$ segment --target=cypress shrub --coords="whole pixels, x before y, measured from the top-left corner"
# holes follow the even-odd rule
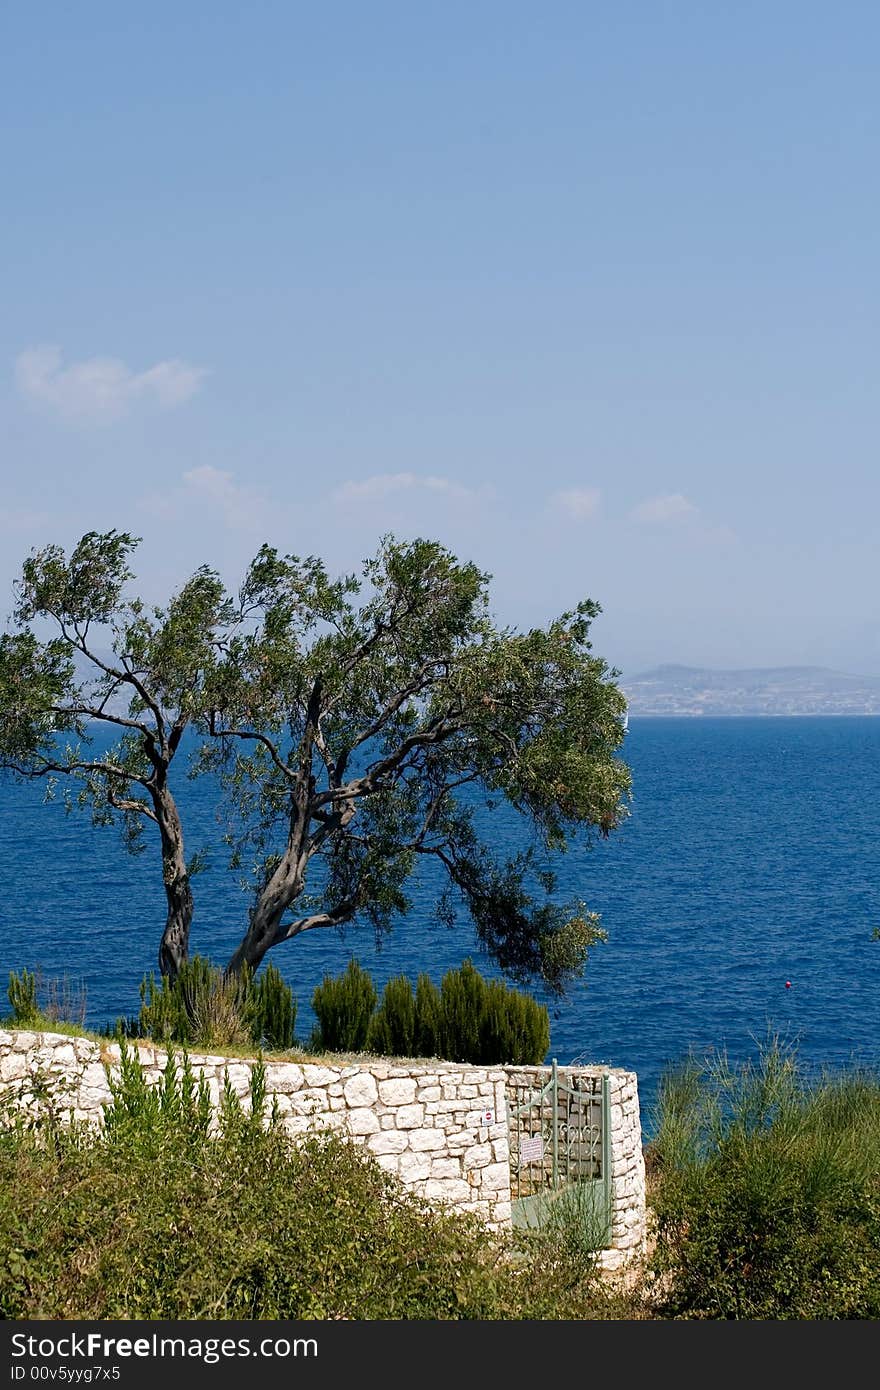
[[[418,976],[415,993],[409,980],[402,976],[387,981],[380,1007],[371,977],[353,959],[342,977],[326,977],[313,996],[313,1006],[319,1021],[311,1042],[315,1048],[331,1051],[370,1051],[380,1055],[424,1057],[431,1056],[478,1065],[542,1063],[550,1044],[549,1016],[546,1008],[500,981],[485,981],[468,958],[461,967],[445,973],[439,990],[425,973]]]
[[[440,1027],[441,1005],[439,991],[426,973],[420,973],[417,979],[415,995],[414,1055],[421,1057],[436,1057],[440,1055]]]
[[[408,1057],[416,1055],[416,1005],[411,982],[407,977],[401,976],[389,980],[385,987],[380,1005],[370,1020],[367,1041],[369,1050],[380,1055]]]
[[[277,968],[269,962],[260,978],[253,983],[250,1002],[251,1016],[251,1033],[254,1041],[272,1051],[283,1051],[293,1046],[296,1014],[296,1005],[290,987],[286,984]]]
[[[502,1061],[519,1064],[541,1064],[550,1046],[549,1012],[529,996],[520,992],[508,989],[501,981],[491,980],[486,985],[481,1031],[481,1044],[484,1062],[489,1063]]]
[[[439,1028],[441,1055],[451,1060],[486,1065],[501,1063],[540,1065],[550,1047],[549,1012],[529,996],[507,986],[501,981],[485,981],[468,958],[459,969],[448,972],[441,983]]]
[[[345,973],[337,979],[325,974],[322,985],[316,987],[312,999],[312,1006],[318,1021],[312,1037],[312,1044],[316,1049],[341,1052],[359,1052],[365,1050],[370,1022],[377,1000],[377,994],[370,975],[352,957]]]
[[[485,1012],[486,984],[469,959],[466,959],[458,970],[450,970],[442,979],[440,993],[441,1008],[440,1019],[441,1055],[451,1061],[480,1063],[484,1061],[481,1031]]]

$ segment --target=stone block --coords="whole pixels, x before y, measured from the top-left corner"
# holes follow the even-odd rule
[[[8,1083],[24,1078],[28,1073],[28,1061],[25,1053],[9,1053],[4,1056],[0,1056],[0,1082]]]
[[[392,1107],[407,1106],[412,1104],[416,1097],[416,1081],[410,1078],[394,1078],[379,1083],[378,1091],[379,1097],[384,1104]]]
[[[396,1112],[396,1127],[401,1130],[414,1129],[422,1126],[424,1118],[424,1106],[418,1103],[400,1107]]]
[[[370,1136],[367,1141],[367,1148],[376,1155],[391,1154],[399,1154],[405,1151],[408,1146],[407,1135],[394,1131],[383,1131]]]
[[[366,1108],[351,1109],[348,1113],[348,1128],[353,1135],[371,1135],[379,1132],[379,1118],[374,1110]]]
[[[467,1172],[471,1170],[485,1167],[493,1162],[492,1145],[488,1144],[476,1144],[466,1150],[463,1160],[464,1171]]]
[[[429,1154],[408,1151],[401,1154],[398,1160],[398,1173],[402,1181],[409,1184],[426,1179],[432,1174],[432,1161]]]
[[[376,1080],[371,1074],[362,1072],[348,1078],[344,1084],[344,1093],[347,1104],[353,1108],[360,1108],[374,1105],[378,1098],[378,1090]]]
[[[249,1067],[241,1064],[229,1064],[226,1069],[229,1083],[239,1097],[246,1094],[250,1091],[251,1079],[251,1071]]]
[[[434,1158],[430,1163],[430,1173],[425,1175],[433,1179],[457,1179],[461,1177],[461,1161],[457,1158],[442,1157],[444,1158]]]
[[[376,1156],[376,1161],[383,1170],[390,1173],[397,1174],[399,1160],[397,1156],[393,1154],[384,1154]]]
[[[472,1194],[468,1183],[460,1179],[432,1179],[425,1182],[424,1197],[430,1202],[446,1204],[458,1204],[472,1200]]]
[[[339,1071],[320,1066],[305,1064],[302,1069],[305,1086],[314,1087],[326,1087],[339,1079]]]
[[[422,1152],[445,1150],[447,1146],[446,1136],[438,1129],[416,1129],[409,1132],[409,1145],[413,1151]]]
[[[297,1066],[292,1062],[267,1062],[266,1069],[266,1085],[267,1091],[277,1091],[282,1095],[292,1095],[294,1091],[302,1091],[304,1082],[302,1066]]]
[[[488,1190],[502,1191],[510,1189],[510,1172],[509,1165],[504,1163],[494,1163],[486,1166],[481,1170],[482,1186],[484,1192]]]

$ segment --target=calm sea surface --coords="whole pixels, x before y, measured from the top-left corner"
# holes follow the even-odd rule
[[[633,771],[633,813],[623,829],[588,852],[572,852],[560,862],[560,888],[600,913],[610,939],[592,952],[585,981],[561,1004],[551,1002],[551,1054],[559,1059],[609,1063],[637,1070],[646,1130],[662,1070],[690,1050],[725,1049],[735,1059],[751,1055],[769,1028],[797,1041],[802,1059],[811,1066],[880,1063],[880,943],[870,939],[880,920],[880,718],[632,719],[623,752]],[[43,802],[41,788],[0,783],[0,982],[12,968],[41,966],[48,975],[68,972],[85,981],[91,1025],[137,1009],[139,980],[154,964],[164,905],[153,840],[139,859],[129,858],[112,829],[92,829],[86,817]],[[338,973],[355,953],[380,985],[391,975],[426,970],[436,980],[470,953],[485,972],[465,920],[451,930],[435,924],[432,909],[437,881],[425,875],[415,887],[413,912],[377,950],[369,931],[315,932],[271,953],[299,999],[297,1034],[306,1038],[313,1022],[310,994],[325,972]],[[239,937],[248,901],[217,850],[212,868],[197,878],[193,949],[223,961]],[[216,835],[216,790],[180,777],[189,852]],[[518,844],[515,819],[495,811],[491,831],[501,848]]]

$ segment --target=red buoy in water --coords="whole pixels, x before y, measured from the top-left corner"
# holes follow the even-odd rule
[[[785,988],[789,990],[792,986],[790,979],[785,982]]]

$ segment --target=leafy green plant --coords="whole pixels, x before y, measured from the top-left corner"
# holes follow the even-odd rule
[[[12,1011],[13,1021],[18,1024],[26,1025],[36,1020],[39,1013],[37,1002],[35,974],[25,968],[18,974],[10,971],[7,995]]]
[[[550,1044],[548,1010],[520,991],[509,989],[502,981],[485,981],[468,958],[459,969],[447,971],[438,990],[426,975],[419,975],[415,991],[406,976],[389,979],[378,1008],[372,978],[352,959],[343,977],[327,977],[315,993],[313,1004],[320,1023],[313,1038],[315,1047],[339,1051],[359,1051],[366,1048],[380,1055],[437,1057],[480,1065],[542,1063]]]
[[[439,1018],[439,1043],[442,1055],[450,1060],[489,1065],[500,1063],[521,1064],[540,1064],[544,1059],[550,1042],[548,1010],[526,994],[508,987],[501,981],[485,981],[468,958],[459,969],[448,971],[441,982]]]
[[[246,965],[234,976],[227,975],[203,957],[195,956],[182,965],[176,978],[148,976],[141,983],[141,1008],[136,1024],[123,1026],[121,1031],[149,1038],[157,1042],[219,1047],[250,1044],[275,1050],[283,1050],[293,1045],[296,1007],[290,988],[273,965],[269,964],[261,976],[255,977]]]
[[[416,1036],[416,1004],[411,982],[407,977],[401,976],[388,980],[380,1004],[370,1020],[367,1038],[368,1050],[379,1055],[407,1057],[415,1056]]]
[[[366,1048],[370,1023],[377,1000],[377,994],[370,975],[352,957],[344,974],[336,978],[327,975],[313,993],[312,1006],[318,1022],[313,1038],[315,1048],[341,1052],[360,1052]]]
[[[415,992],[414,1055],[420,1057],[435,1057],[440,1055],[441,1017],[441,1004],[439,991],[426,973],[420,973],[417,979]]]
[[[51,1143],[45,1132],[0,1125],[0,1316],[11,1319],[517,1319],[633,1316],[634,1309],[604,1290],[585,1263],[546,1241],[525,1247],[492,1235],[474,1217],[431,1212],[351,1141],[330,1134],[293,1140],[266,1109],[265,1072],[252,1068],[250,1104],[243,1104],[227,1080],[214,1116],[204,1082],[196,1078],[185,1054],[170,1058],[158,1083],[147,1081],[135,1050],[124,1045],[102,1131],[55,1126]]]
[[[485,983],[470,961],[466,959],[460,968],[448,971],[442,979],[440,991],[441,1008],[440,1017],[440,1039],[441,1055],[448,1060],[477,1063],[482,1060],[483,1051],[481,1033],[485,1001]]]
[[[270,1050],[281,1051],[291,1048],[293,1044],[297,1008],[290,989],[275,966],[269,962],[260,976],[255,979],[251,989],[249,1005],[250,1011],[251,1036]]]
[[[652,1148],[657,1173],[655,1202],[658,1238],[654,1264],[665,1292],[660,1311],[677,1318],[791,1319],[877,1318],[880,1314],[880,1079],[855,1072],[810,1080],[800,1071],[794,1050],[772,1037],[759,1051],[757,1060],[733,1067],[724,1056],[701,1062],[694,1059],[664,1079],[659,1098],[657,1135]]]

